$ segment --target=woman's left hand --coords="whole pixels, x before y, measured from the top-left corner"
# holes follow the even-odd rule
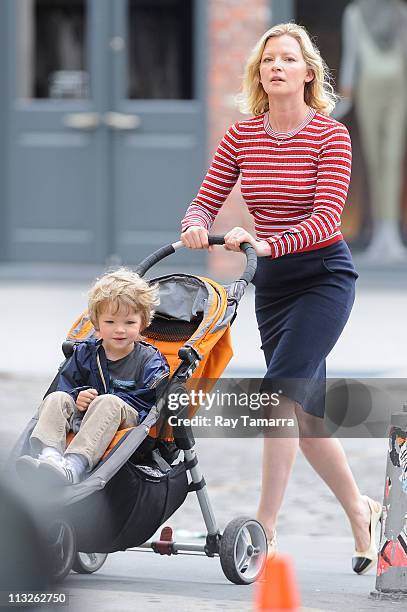
[[[267,241],[262,240],[258,241],[246,230],[240,227],[235,227],[226,234],[224,238],[225,242],[225,249],[233,251],[240,252],[240,244],[244,242],[250,243],[254,248],[258,257],[271,256],[271,248]]]

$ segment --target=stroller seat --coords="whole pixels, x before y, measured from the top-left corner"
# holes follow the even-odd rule
[[[114,436],[106,450],[98,462],[103,461],[107,458],[110,453],[116,446],[125,435],[134,428],[130,426],[130,428],[119,429]],[[67,447],[71,443],[74,438],[76,434],[71,431],[66,436]]]

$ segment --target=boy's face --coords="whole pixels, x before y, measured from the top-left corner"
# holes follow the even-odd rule
[[[123,306],[116,312],[108,304],[102,311],[99,317],[99,336],[102,338],[104,347],[108,358],[119,359],[127,355],[133,350],[135,342],[139,340],[142,323],[142,318],[140,314]]]

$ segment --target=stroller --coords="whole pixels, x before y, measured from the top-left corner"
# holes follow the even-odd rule
[[[169,412],[167,400],[169,394],[186,394],[186,382],[193,377],[208,380],[218,379],[232,356],[230,326],[236,316],[238,303],[256,270],[256,254],[252,246],[244,242],[240,247],[246,256],[246,268],[240,279],[225,287],[209,279],[181,273],[162,276],[151,280],[159,285],[160,302],[152,323],[143,333],[147,341],[156,346],[165,354],[170,366],[170,379],[146,418],[136,427],[119,430],[101,459],[86,479],[77,484],[50,491],[47,507],[50,514],[47,537],[53,560],[54,581],[61,581],[72,569],[79,573],[91,574],[101,567],[109,553],[130,548],[148,548],[161,555],[191,553],[219,557],[225,576],[235,584],[251,584],[262,574],[267,553],[267,538],[259,521],[244,516],[233,519],[220,534],[194,447],[195,442],[191,427],[185,424],[182,417],[189,417],[197,408],[180,406]],[[147,541],[183,503],[188,493],[194,491],[197,495],[207,532],[205,543],[181,543],[173,541],[171,527],[163,527],[158,541]],[[94,329],[86,312],[75,321],[62,347],[66,360],[72,355],[76,344],[93,337]],[[15,445],[8,463],[9,468],[15,475],[15,461],[22,455],[31,453],[29,437],[38,419],[38,414],[31,419]],[[182,241],[161,248],[141,262],[136,270],[141,277],[156,264],[182,247]],[[225,244],[222,236],[211,236],[208,244]],[[56,389],[58,378],[57,374],[46,394]],[[177,417],[175,426],[169,426],[169,415]]]

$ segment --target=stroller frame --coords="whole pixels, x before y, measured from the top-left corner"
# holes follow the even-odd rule
[[[174,438],[177,447],[183,451],[185,466],[191,477],[189,492],[195,491],[207,531],[205,544],[175,542],[172,538],[172,528],[163,527],[159,540],[150,541],[128,550],[151,550],[160,555],[185,554],[196,554],[211,557],[219,556],[223,570],[227,578],[237,584],[249,584],[258,578],[262,573],[267,552],[267,541],[263,527],[256,520],[243,516],[232,520],[227,526],[223,534],[219,530],[209,496],[205,479],[198,460],[192,428],[182,423],[176,427]],[[256,269],[256,255],[253,247],[248,243],[243,243],[240,248],[247,258],[246,269],[242,276],[228,287],[228,298],[237,305],[244,293],[245,289],[253,277]],[[174,374],[171,384],[180,384],[181,390],[199,364],[199,360],[192,348],[184,347],[178,352],[182,362]],[[180,241],[161,249],[144,260],[137,268],[137,272],[142,276],[156,263],[184,246]],[[209,236],[209,245],[224,245],[224,236]],[[239,540],[247,538],[247,545],[242,547],[239,558],[236,557]],[[172,414],[176,417],[180,417],[185,409],[180,409]]]
[[[205,479],[200,467],[195,449],[195,440],[191,428],[181,424],[176,427],[177,433],[174,437],[176,446],[183,451],[186,470],[191,474],[191,481],[188,492],[196,491],[197,496],[207,531],[206,541],[204,545],[189,543],[180,544],[170,540],[163,540],[148,542],[134,549],[150,548],[156,553],[169,555],[184,552],[199,552],[207,556],[212,557],[219,553],[220,539],[220,534],[210,500]],[[184,351],[182,357],[183,361],[174,376],[176,383],[183,384],[197,366],[199,362],[191,349]],[[182,410],[174,413],[175,417],[181,417]]]

